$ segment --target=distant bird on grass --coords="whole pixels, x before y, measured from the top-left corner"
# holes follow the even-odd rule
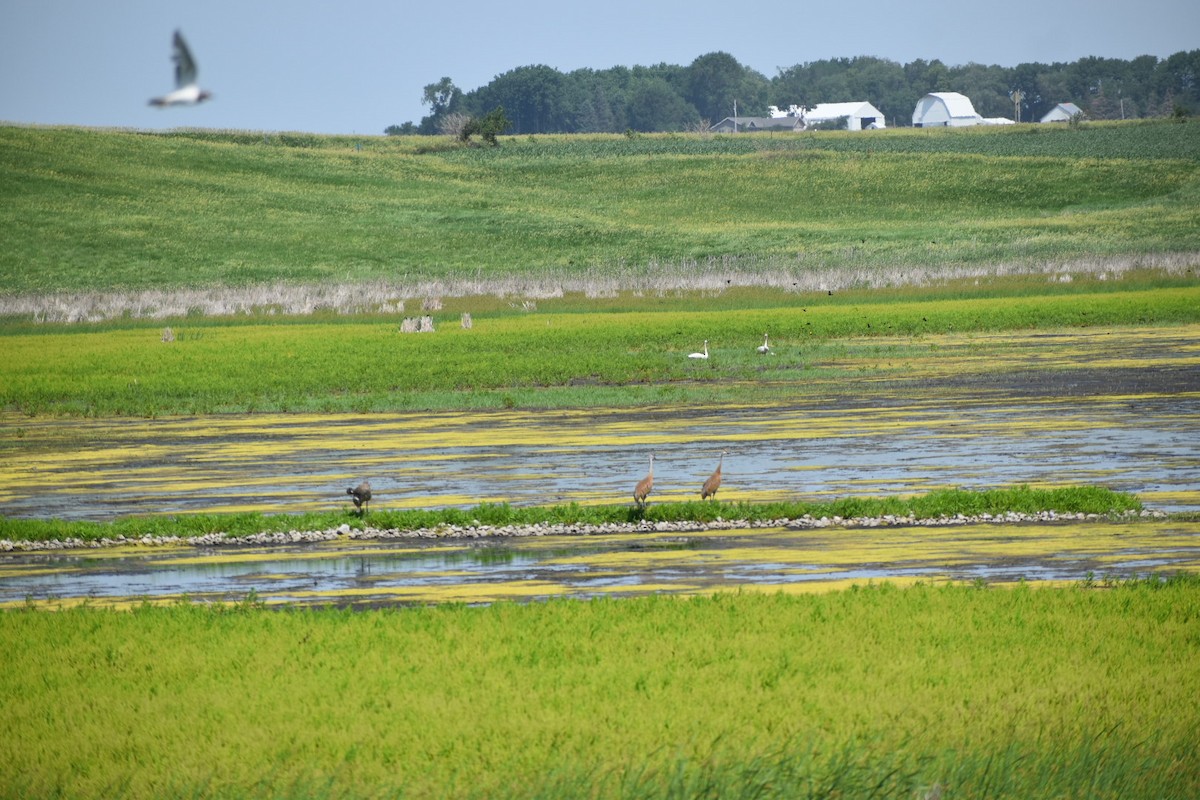
[[[372,491],[369,481],[365,480],[356,487],[346,489],[346,494],[351,496],[353,502],[360,514],[365,514],[369,503],[372,497]]]
[[[150,105],[162,108],[178,105],[194,105],[212,98],[212,93],[199,87],[197,81],[197,65],[180,31],[176,29],[173,39],[173,53],[172,58],[175,62],[175,90],[163,96],[153,98],[149,101]]]
[[[636,504],[641,508],[645,508],[647,497],[653,489],[654,482],[653,477],[654,453],[649,455],[649,470],[645,477],[639,481],[635,488],[633,496]]]
[[[756,348],[757,352],[761,354],[768,354],[770,351],[770,347],[768,341],[768,334],[764,333],[764,343]]]
[[[701,490],[701,498],[704,500],[711,496],[715,498],[716,493],[722,482],[722,476],[723,456],[729,452],[727,449],[722,449],[718,465],[712,474],[704,483]]]
[[[693,359],[709,359],[708,346],[708,340],[704,340],[703,347],[703,352],[694,352],[688,355],[688,358]]]

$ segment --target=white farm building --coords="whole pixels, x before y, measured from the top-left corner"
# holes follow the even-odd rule
[[[868,102],[844,102],[819,104],[803,113],[806,126],[837,121],[844,118],[846,122],[846,129],[854,131],[885,128],[885,118],[881,111]]]
[[[1074,117],[1083,113],[1081,109],[1073,103],[1066,102],[1057,104],[1054,108],[1041,117],[1040,122],[1045,123],[1050,122],[1069,121]]]
[[[937,92],[927,94],[919,100],[914,111],[912,121],[914,127],[964,127],[978,125],[992,125],[1013,124],[1012,120],[1005,118],[983,118],[977,113],[968,97],[956,92]]]
[[[770,118],[782,120],[800,120],[800,130],[816,124],[833,123],[845,120],[844,129],[853,130],[881,129],[885,127],[885,117],[881,111],[868,102],[862,101],[820,104],[810,109],[802,106],[792,105],[785,112],[774,106],[768,106]]]
[[[955,92],[939,92],[927,94],[919,100],[913,114],[912,123],[914,127],[963,127],[981,124],[982,119],[967,96]]]

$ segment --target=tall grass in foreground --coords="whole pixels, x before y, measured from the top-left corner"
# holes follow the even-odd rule
[[[653,503],[643,510],[631,505],[575,505],[515,507],[506,503],[486,504],[464,509],[373,510],[366,516],[340,512],[268,515],[253,513],[221,515],[200,514],[127,517],[108,522],[0,518],[0,540],[19,541],[82,540],[88,542],[121,537],[164,536],[191,537],[219,533],[235,537],[277,532],[330,530],[346,524],[355,529],[400,530],[435,529],[448,526],[512,526],[546,524],[612,524],[616,523],[739,520],[750,522],[803,518],[907,517],[926,518],[1043,512],[1107,514],[1141,510],[1142,504],[1135,496],[1098,487],[1083,486],[1048,489],[1014,487],[981,491],[943,490],[910,497],[870,498],[848,497],[826,502],[728,503],[718,501],[673,503]]]
[[[1200,794],[1195,732],[1199,725],[1200,579],[1184,577],[1095,587],[990,589],[969,586],[863,587],[821,595],[739,595],[432,607],[382,611],[268,611],[249,604],[224,609],[185,604],[132,611],[17,611],[0,614],[0,796],[154,797],[759,798],[833,797],[1192,798]]]

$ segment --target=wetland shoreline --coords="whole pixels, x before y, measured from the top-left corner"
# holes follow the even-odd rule
[[[182,537],[174,536],[106,537],[94,540],[70,539],[40,541],[0,540],[0,552],[21,552],[138,547],[189,546],[198,547],[289,545],[332,541],[344,537],[350,540],[403,539],[445,540],[558,536],[582,536],[645,533],[691,532],[757,528],[817,529],[838,527],[850,529],[888,527],[937,527],[988,524],[1073,523],[1091,521],[1128,521],[1140,519],[1166,520],[1170,515],[1161,511],[1144,509],[1111,514],[1058,512],[1050,510],[1035,513],[1013,512],[919,518],[913,515],[884,515],[876,517],[804,517],[756,520],[670,521],[643,521],[635,523],[547,523],[500,525],[444,525],[417,529],[371,528],[354,529],[347,522],[336,528],[308,531],[267,532],[243,536],[231,536],[221,533]]]

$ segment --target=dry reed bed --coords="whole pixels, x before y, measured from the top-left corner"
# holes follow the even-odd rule
[[[590,298],[614,297],[620,294],[661,295],[676,292],[718,292],[731,288],[759,288],[799,294],[844,290],[934,286],[954,281],[1044,275],[1048,281],[1071,281],[1075,276],[1117,281],[1129,272],[1151,269],[1173,277],[1192,271],[1200,261],[1200,253],[1163,253],[1131,256],[1100,256],[1064,262],[1016,262],[992,264],[864,266],[828,268],[806,262],[803,256],[730,257],[670,263],[652,262],[638,267],[619,265],[582,274],[550,270],[539,276],[480,277],[437,280],[377,280],[360,283],[293,283],[277,281],[246,286],[11,294],[0,293],[0,318],[28,319],[41,323],[99,322],[116,319],[179,319],[191,316],[220,317],[251,315],[305,316],[325,312],[347,315],[362,313],[403,314],[408,302],[421,300],[423,310],[440,307],[439,298],[512,297],[535,301],[577,294]]]

